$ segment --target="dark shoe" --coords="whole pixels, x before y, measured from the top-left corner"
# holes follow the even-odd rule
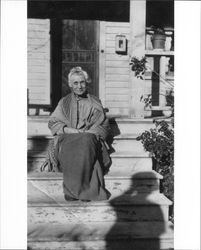
[[[78,199],[70,197],[71,196],[64,195],[65,200],[68,201],[77,201]]]

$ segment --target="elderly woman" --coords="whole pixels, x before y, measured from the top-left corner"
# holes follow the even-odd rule
[[[46,165],[48,165],[49,171],[63,171],[63,182],[64,196],[66,200],[80,200],[84,201],[97,200],[104,200],[109,198],[110,194],[105,188],[103,174],[104,170],[107,169],[110,163],[110,159],[104,142],[108,134],[109,125],[102,106],[98,98],[87,93],[87,85],[89,82],[89,78],[87,73],[79,67],[74,67],[70,72],[68,76],[69,85],[72,92],[60,100],[55,110],[52,114],[49,121],[48,126],[54,137],[54,139],[49,150],[48,156],[49,156],[42,168],[43,171]]]

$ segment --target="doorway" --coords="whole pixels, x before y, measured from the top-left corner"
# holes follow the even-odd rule
[[[98,96],[98,46],[99,48],[98,41],[99,25],[98,21],[88,20],[69,20],[65,19],[61,21],[62,29],[62,87],[61,91],[63,96],[70,93],[70,89],[68,85],[68,75],[71,68],[74,67],[79,66],[88,73],[90,78],[91,78],[91,82],[88,87],[91,94]]]

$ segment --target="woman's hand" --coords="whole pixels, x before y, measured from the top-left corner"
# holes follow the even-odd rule
[[[75,133],[79,133],[79,130],[74,128],[64,127],[64,133],[69,134]]]

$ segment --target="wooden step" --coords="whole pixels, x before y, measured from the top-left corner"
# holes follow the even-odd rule
[[[149,130],[150,128],[154,128],[155,126],[153,122],[153,119],[143,119],[125,118],[109,118],[110,122],[111,130],[112,130],[112,134],[117,135],[119,131],[120,134],[133,134],[137,136],[146,130]]]
[[[137,156],[132,153],[128,152],[116,152],[109,155],[111,156],[112,164],[110,168],[110,172],[118,170],[120,175],[126,175],[124,174],[130,175],[134,174],[137,171],[151,171],[152,169],[152,160],[150,157],[143,154],[141,155],[137,155]],[[46,154],[46,152],[29,151],[28,154],[28,172],[40,172],[40,168],[42,164],[45,160]]]
[[[131,133],[132,134],[138,135],[145,131],[155,127],[154,122],[153,124],[153,119],[141,119],[123,118],[119,118],[109,117],[110,124],[112,133],[114,135]],[[49,117],[41,116],[29,116],[28,119],[28,134],[31,135],[51,135],[50,130],[49,130],[47,125],[48,123]]]
[[[123,134],[125,135],[120,135],[113,138],[113,142],[110,145],[111,151],[114,152],[120,152],[122,151],[131,152],[135,155],[139,155],[140,154],[148,155],[147,151],[146,153],[141,142],[136,140],[136,136],[131,134]],[[47,149],[51,139],[52,139],[52,136],[42,135],[38,136],[28,136],[28,140],[27,145],[29,151],[37,151],[43,152],[47,151]]]
[[[132,194],[147,193],[145,194],[154,193],[159,193],[160,178],[163,177],[156,173],[152,172],[141,172],[137,173],[132,176],[119,176],[119,173],[114,174],[111,176],[105,176],[105,183],[106,187],[114,196],[118,196],[124,194]],[[62,173],[48,173],[42,172],[44,173],[36,173],[28,175],[28,202],[31,202],[39,200],[43,203],[43,201],[51,202],[53,200],[59,203],[63,201],[63,189],[62,185],[63,181]]]
[[[118,250],[129,250],[133,249],[144,250],[159,250],[173,248],[173,233],[172,224],[169,222],[118,222],[91,222],[83,223],[85,222],[63,224],[53,223],[31,224],[28,228],[28,244],[31,249],[67,249],[71,250],[76,249],[84,249],[109,250],[113,249]]]
[[[63,201],[59,203],[52,201],[50,204],[46,201],[41,202],[40,200],[36,201],[31,201],[28,205],[28,223],[40,224],[43,223],[70,223],[73,221],[91,222],[92,221],[137,221],[168,221],[168,209],[172,202],[166,198],[163,194],[148,194],[150,195],[143,194],[130,196],[132,195],[124,195],[116,197],[111,197],[109,201],[90,202],[74,201],[68,202],[63,199]]]
[[[121,151],[131,152],[135,155],[138,155],[143,154],[148,156],[149,154],[147,151],[146,153],[141,142],[136,140],[136,138],[137,136],[133,134],[122,134],[117,136],[116,135],[113,139],[113,143],[112,141],[111,147],[114,151],[115,152],[123,152]]]
[[[118,169],[118,170],[121,175],[125,174],[132,175],[136,172],[139,171],[143,172],[144,171],[152,171],[152,158],[147,154],[139,154],[137,155],[129,152],[125,152],[121,151],[122,152],[115,152],[110,155],[112,160],[112,164],[110,168],[111,172],[114,169]]]

